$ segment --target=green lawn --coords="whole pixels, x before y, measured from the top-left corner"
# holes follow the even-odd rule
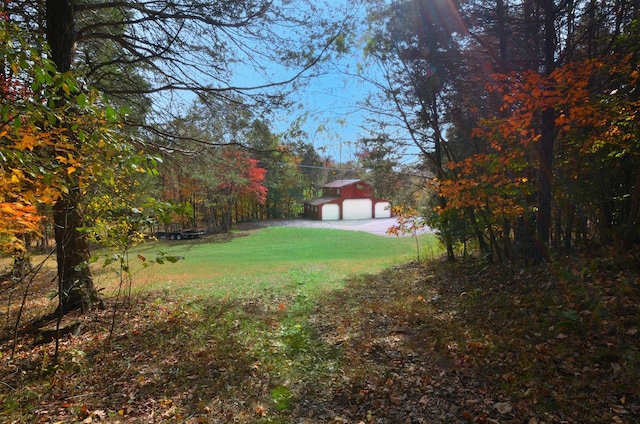
[[[105,288],[105,309],[92,309],[85,318],[72,314],[62,323],[83,322],[80,334],[60,339],[60,357],[54,361],[55,342],[34,345],[35,335],[27,330],[0,342],[0,355],[9,366],[0,368],[0,422],[43,422],[51,416],[57,422],[177,422],[248,423],[355,422],[380,423],[415,422],[532,422],[613,423],[632,422],[640,410],[638,342],[638,255],[610,257],[575,255],[549,265],[525,268],[431,261],[388,267],[415,258],[415,240],[336,230],[273,227],[255,231],[205,237],[201,240],[147,243],[131,252],[152,261],[159,250],[185,257],[181,262],[141,268],[139,259],[132,260],[134,290],[142,293],[127,304],[114,300],[117,283],[112,271],[95,267],[96,286]],[[438,255],[434,235],[420,238],[426,257]],[[46,301],[30,294],[31,303],[23,309],[32,316]],[[5,291],[4,305],[21,298]]]
[[[415,238],[407,237],[382,237],[363,232],[321,229],[309,229],[294,227],[270,227],[249,232],[235,233],[235,237],[221,238],[207,238],[182,242],[168,241],[151,242],[134,249],[131,259],[131,267],[133,279],[133,291],[154,290],[184,291],[201,296],[241,297],[265,294],[291,293],[300,287],[310,292],[339,286],[344,278],[355,274],[376,272],[390,265],[409,261],[416,258]],[[425,235],[420,237],[421,255],[429,257],[437,254],[438,246],[434,235]],[[185,258],[176,263],[157,264],[144,268],[138,254],[149,261],[154,260],[158,252]],[[108,293],[116,287],[112,272],[102,272],[97,275],[98,286],[105,286]]]

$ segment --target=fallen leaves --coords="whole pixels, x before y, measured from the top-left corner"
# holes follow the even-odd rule
[[[235,301],[176,299],[159,294],[137,299],[111,341],[107,341],[109,313],[96,311],[83,333],[62,343],[64,361],[60,365],[44,364],[51,346],[45,344],[32,350],[22,350],[12,367],[2,370],[0,393],[5,406],[1,419],[16,418],[22,409],[10,410],[10,398],[33,408],[32,422],[123,422],[252,423],[256,422],[431,423],[631,423],[640,418],[639,369],[640,292],[629,270],[622,281],[618,264],[610,272],[590,265],[580,279],[562,285],[553,278],[557,270],[542,267],[518,273],[496,268],[480,274],[477,268],[437,263],[435,267],[398,266],[379,275],[354,278],[344,289],[314,300],[311,312],[296,305],[296,299],[267,297]]]
[[[494,404],[494,408],[501,414],[508,414],[512,412],[513,408],[510,403],[504,402],[498,402]]]

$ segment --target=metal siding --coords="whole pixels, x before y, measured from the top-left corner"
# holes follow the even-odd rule
[[[371,199],[345,199],[343,203],[343,211],[342,215],[344,220],[363,219],[372,219],[372,203]]]
[[[339,205],[335,204],[326,204],[319,207],[322,207],[322,219],[323,221],[328,220],[339,220],[340,218],[340,210]]]

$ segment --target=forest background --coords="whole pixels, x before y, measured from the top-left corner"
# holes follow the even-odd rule
[[[602,257],[596,268],[633,256],[640,240],[639,48],[638,1],[547,0],[387,1],[365,0],[344,4],[328,1],[201,1],[114,2],[63,0],[4,0],[0,22],[2,56],[0,82],[0,244],[13,263],[3,277],[3,291],[21,289],[25,296],[11,298],[22,306],[39,266],[31,263],[31,255],[42,251],[56,257],[56,311],[34,323],[35,327],[72,312],[87,313],[103,303],[92,276],[92,248],[110,248],[125,272],[130,249],[158,229],[199,227],[211,233],[229,232],[237,222],[298,216],[303,200],[316,196],[324,183],[339,178],[360,178],[372,184],[377,196],[392,201],[401,217],[413,218],[436,229],[448,262],[476,262],[527,272],[528,267],[555,265],[581,255]],[[296,104],[296,96],[317,77],[337,70],[347,78],[355,78],[370,88],[357,106],[366,118],[361,138],[349,141],[355,155],[333,157],[313,143],[305,123],[305,105]],[[614,304],[632,318],[638,291],[637,275],[610,272],[605,292],[625,289],[619,296],[604,296],[592,310]],[[586,281],[599,270],[577,266],[577,276],[567,277],[566,296]],[[566,315],[573,324],[594,315],[581,316],[576,302]],[[637,321],[615,333],[635,341]],[[341,68],[341,59],[362,57],[356,66]],[[627,352],[635,365],[638,351],[630,341]],[[282,118],[291,115],[289,127],[282,130]],[[171,256],[160,257],[157,262],[178,260]]]
[[[160,226],[203,227],[212,232],[229,231],[235,221],[297,216],[303,200],[315,196],[327,180],[358,177],[372,183],[378,196],[415,209],[438,231],[451,262],[459,252],[473,252],[488,262],[549,262],[558,252],[604,245],[627,251],[637,244],[640,191],[638,159],[638,22],[635,2],[530,2],[367,2],[345,6],[221,2],[213,4],[164,1],[151,6],[135,2],[120,4],[51,0],[3,3],[2,204],[2,245],[16,256],[15,266],[19,271],[30,248],[56,246],[61,311],[85,309],[99,300],[88,268],[91,242],[130,247],[146,232]],[[357,154],[344,164],[315,150],[296,120],[287,132],[273,133],[268,116],[291,107],[288,96],[356,48],[365,53],[356,75],[379,89],[360,103],[370,113],[369,135],[358,140]],[[236,63],[261,75],[260,86],[231,86]],[[294,69],[290,78],[278,80],[276,69]],[[408,163],[401,157],[410,151],[418,160]]]

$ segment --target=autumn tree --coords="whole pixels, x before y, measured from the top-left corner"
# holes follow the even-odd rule
[[[419,1],[408,1],[393,4],[371,12],[373,33],[365,50],[370,58],[378,62],[384,79],[380,84],[383,104],[390,104],[396,112],[397,122],[408,136],[413,148],[417,149],[436,177],[444,177],[444,164],[447,156],[445,130],[447,123],[445,114],[448,106],[446,94],[451,91],[455,78],[462,71],[461,48],[458,38],[464,37],[466,30],[458,11],[450,2],[442,1],[429,2]],[[454,261],[453,240],[447,234],[447,220],[440,228],[450,261]],[[446,206],[446,198],[439,197],[440,207]],[[396,140],[397,147],[404,148],[405,142]]]
[[[306,2],[304,7],[290,8],[288,2],[279,3],[267,1],[201,2],[166,0],[151,3],[60,0],[34,1],[4,2],[5,13],[34,34],[45,34],[57,72],[65,74],[71,71],[82,71],[88,83],[105,93],[117,103],[134,106],[135,111],[127,116],[127,124],[144,135],[146,144],[153,140],[164,148],[170,148],[178,135],[170,132],[163,124],[172,120],[168,115],[184,106],[184,93],[202,97],[207,94],[223,98],[233,92],[246,94],[253,85],[253,106],[277,106],[281,93],[267,93],[267,89],[296,81],[299,76],[311,70],[329,51],[345,30],[345,20],[335,20],[333,15],[319,12],[316,2]],[[83,227],[83,218],[80,213],[83,193],[73,172],[64,178],[68,191],[52,206],[60,277],[67,286],[84,287],[92,294],[91,276],[86,264],[88,249],[86,238],[78,229]],[[56,124],[61,130],[60,146],[67,142],[76,150],[82,149],[83,137],[69,137],[67,123],[62,115]],[[236,63],[256,71],[254,75],[262,78],[256,83],[232,78]],[[265,64],[279,64],[291,70],[287,77],[276,80]],[[70,299],[64,309],[86,307],[83,297]],[[66,101],[62,95],[48,100],[59,102],[57,106],[62,107]]]
[[[16,96],[12,102],[2,102],[2,171],[0,178],[6,205],[2,210],[11,212],[15,216],[28,212],[21,230],[33,230],[24,224],[34,222],[35,207],[48,206],[53,209],[53,220],[58,237],[73,226],[76,232],[84,225],[86,203],[79,201],[89,193],[94,192],[97,186],[115,186],[122,173],[143,171],[147,165],[145,155],[139,156],[124,139],[117,124],[118,114],[97,91],[88,89],[70,73],[58,73],[48,57],[49,53],[43,43],[35,43],[32,35],[4,20],[2,28],[4,64],[14,87],[22,87],[19,92],[4,94]],[[64,238],[55,246],[59,263],[58,276],[59,312],[88,307],[99,300],[88,273],[89,253],[85,241]],[[72,214],[63,218],[63,209],[74,203]],[[14,233],[20,220],[15,220],[12,225],[2,228]],[[66,260],[69,250],[76,251],[75,261]]]
[[[382,102],[391,99],[397,110],[395,118],[404,124],[413,140],[423,127],[432,130],[432,144],[423,144],[436,171],[433,185],[442,201],[435,209],[444,220],[437,228],[456,234],[454,227],[464,223],[475,234],[480,253],[490,261],[518,259],[534,262],[551,260],[551,249],[569,248],[577,241],[628,245],[637,238],[636,182],[634,143],[635,114],[629,113],[636,101],[628,88],[636,86],[637,49],[630,46],[638,38],[632,3],[604,4],[526,0],[514,3],[473,1],[460,5],[413,0],[373,9],[376,22],[384,22],[387,30],[375,33],[367,47],[383,65]],[[394,145],[404,149],[406,143],[399,139]],[[459,237],[468,237],[465,229]],[[621,129],[621,119],[628,123]]]
[[[250,148],[252,157],[259,161],[259,166],[266,170],[264,184],[268,191],[266,200],[260,217],[268,219],[279,218],[289,218],[302,212],[302,203],[305,198],[305,189],[307,185],[303,168],[299,166],[303,159],[297,156],[293,148],[283,143],[281,136],[273,134],[267,122],[255,119],[251,124],[247,136],[247,144]]]
[[[233,222],[232,215],[233,207],[237,205],[238,201],[243,198],[254,199],[258,204],[262,204],[266,201],[267,193],[266,187],[262,184],[265,178],[266,170],[258,166],[258,161],[250,157],[244,152],[235,148],[227,147],[221,153],[222,165],[215,168],[218,175],[219,182],[216,195],[220,200],[224,207],[223,222],[223,231],[229,231]]]
[[[271,184],[274,188],[280,175],[279,170],[287,164],[282,163],[284,153],[277,139],[271,132],[266,124],[254,118],[250,109],[242,101],[240,97],[234,96],[227,99],[208,99],[208,106],[198,101],[194,102],[182,118],[174,120],[172,131],[179,136],[172,144],[171,150],[165,148],[164,161],[160,168],[164,186],[165,198],[177,203],[188,202],[193,215],[190,220],[191,226],[196,226],[201,222],[206,222],[207,228],[213,231],[229,231],[233,223],[240,217],[256,217],[266,202],[269,189],[265,184],[266,167],[273,162]],[[232,215],[235,210],[236,220]]]

